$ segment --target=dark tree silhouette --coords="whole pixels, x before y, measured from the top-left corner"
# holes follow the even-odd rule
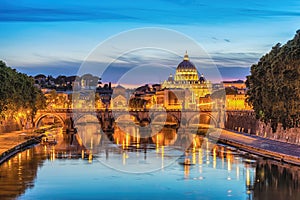
[[[282,123],[283,127],[286,128],[299,127],[300,117],[300,30],[298,30],[294,38],[282,46],[279,43],[274,46],[271,51],[262,57],[257,64],[252,65],[251,70],[251,75],[247,77],[246,85],[249,89],[247,93],[247,100],[250,105],[252,105],[256,113],[256,117],[267,123],[271,123],[274,132],[275,131],[278,123]]]

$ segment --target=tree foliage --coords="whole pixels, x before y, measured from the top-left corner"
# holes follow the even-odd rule
[[[247,100],[250,105],[252,105],[257,117],[267,123],[270,122],[274,131],[275,131],[278,123],[282,123],[284,128],[299,127],[300,117],[300,41],[300,30],[298,30],[294,38],[286,43],[285,45],[277,44],[273,47],[271,51],[262,57],[257,64],[252,65],[251,70],[251,75],[247,77],[246,85],[249,89],[247,93]]]
[[[6,66],[6,64],[2,61],[0,61],[0,116],[5,117],[13,117],[18,114],[25,113],[26,116],[33,118],[36,112],[39,108],[43,108],[45,105],[45,100],[44,96],[40,90],[34,86],[34,80],[26,75],[18,72],[16,70]]]

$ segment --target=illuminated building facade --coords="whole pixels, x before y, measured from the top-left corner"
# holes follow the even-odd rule
[[[237,94],[233,95],[226,95],[226,110],[252,110],[252,107],[246,102],[246,98],[245,94]]]
[[[208,96],[212,93],[212,86],[211,82],[206,80],[203,74],[199,76],[196,68],[194,64],[190,60],[187,52],[184,56],[183,61],[179,63],[176,70],[176,74],[174,76],[171,74],[167,80],[163,82],[162,87],[163,92],[161,91],[157,94],[157,98],[159,98],[159,103],[164,105],[164,107],[178,109],[178,108],[193,109],[197,109],[200,105],[200,98],[204,98]],[[162,97],[164,98],[162,101]]]
[[[242,80],[237,80],[235,81],[223,81],[222,83],[224,87],[227,92],[226,97],[226,109],[229,110],[252,110],[252,108],[246,101],[246,90],[247,90],[245,82]]]

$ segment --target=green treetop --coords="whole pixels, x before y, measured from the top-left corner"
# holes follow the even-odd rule
[[[32,78],[24,74],[17,72],[16,70],[6,66],[6,64],[2,61],[0,61],[0,117],[5,118],[14,117],[18,115],[26,115],[26,118],[32,119],[38,109],[45,107],[45,100],[44,96],[40,90],[34,86],[34,82]]]
[[[282,46],[279,44],[275,45],[269,53],[260,58],[259,62],[251,66],[251,75],[247,77],[246,85],[249,89],[247,93],[247,101],[252,105],[257,117],[267,123],[270,122],[274,131],[275,131],[278,123],[282,123],[284,128],[299,127],[300,117],[300,41],[300,30],[298,30],[294,38]]]

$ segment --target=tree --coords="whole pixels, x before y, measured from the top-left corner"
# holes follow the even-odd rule
[[[300,31],[297,31],[297,33],[293,39],[289,41],[283,46],[279,43],[274,46],[271,51],[262,57],[257,64],[251,65],[251,75],[247,77],[246,85],[249,89],[247,93],[247,100],[250,105],[252,105],[256,113],[257,118],[267,123],[271,123],[274,132],[275,131],[278,123],[282,124],[284,128],[299,127],[300,115],[300,39]]]
[[[11,118],[17,116],[26,116],[32,120],[38,109],[44,107],[45,103],[43,95],[39,89],[34,86],[34,79],[24,74],[17,72],[16,70],[6,66],[6,64],[2,61],[0,61],[0,115],[5,118]]]

